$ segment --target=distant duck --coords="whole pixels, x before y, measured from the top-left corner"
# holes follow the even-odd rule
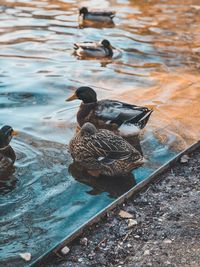
[[[3,126],[0,130],[0,178],[2,178],[7,177],[10,173],[11,171],[16,158],[15,152],[9,144],[13,136],[17,134],[16,133],[10,126]]]
[[[65,101],[71,101],[75,99],[82,100],[79,110],[77,114],[77,121],[80,127],[82,127],[84,123],[89,122],[93,123],[99,130],[101,128],[106,129],[113,131],[117,134],[124,136],[129,136],[138,135],[140,130],[144,128],[148,121],[151,114],[153,110],[147,108],[129,104],[114,100],[107,99],[98,101],[96,93],[92,88],[88,87],[81,87],[76,90],[74,94]]]
[[[103,129],[98,130],[93,124],[88,122],[83,125],[81,129],[72,139],[69,144],[69,150],[75,162],[80,163],[87,171],[91,175],[97,177],[101,175],[112,176],[125,175],[123,174],[129,173],[135,168],[139,166],[143,163],[143,158],[139,152],[131,145],[121,137],[115,134],[110,131]]]
[[[86,23],[87,26],[87,23],[94,23],[113,24],[113,19],[115,15],[115,12],[110,11],[92,10],[89,11],[87,7],[83,7],[79,9],[79,15],[78,22],[79,20],[79,25],[83,25]]]
[[[100,42],[89,42],[75,43],[74,46],[75,53],[80,57],[88,57],[99,58],[112,57],[113,55],[113,48],[109,41],[105,39]]]

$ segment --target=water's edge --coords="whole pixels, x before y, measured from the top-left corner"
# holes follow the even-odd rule
[[[121,204],[127,199],[147,188],[150,185],[154,183],[160,179],[160,175],[166,171],[171,167],[185,154],[191,153],[193,151],[200,147],[200,140],[191,145],[187,148],[181,152],[179,153],[170,160],[164,164],[155,171],[147,178],[142,181],[120,197],[114,201],[109,205],[85,223],[75,231],[71,234],[67,236],[62,240],[60,244],[57,245],[48,252],[49,253],[44,254],[28,266],[33,267],[42,262],[54,251],[56,251],[55,252],[59,250],[64,246],[68,244],[83,233],[83,231],[84,231],[93,224],[98,222],[102,217],[106,215],[106,213],[112,210],[117,206]]]

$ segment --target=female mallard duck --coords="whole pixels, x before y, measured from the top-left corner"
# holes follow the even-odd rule
[[[93,57],[97,58],[112,57],[113,55],[113,48],[110,43],[109,41],[105,39],[100,42],[91,42],[75,43],[74,46],[75,53],[80,57]]]
[[[115,15],[115,12],[109,11],[102,11],[98,10],[94,11],[88,11],[88,9],[87,7],[83,7],[79,9],[79,15],[78,20],[80,25],[84,25],[82,24],[90,22],[95,23],[104,23],[113,24],[113,19]]]
[[[97,97],[96,93],[92,88],[88,87],[80,87],[75,91],[74,95],[67,99],[66,101],[71,101],[75,99],[83,100],[77,114],[77,120],[80,127],[82,127],[85,122],[90,122],[94,124],[98,129],[102,128],[107,129],[113,131],[118,134],[123,136],[136,135],[138,134],[140,129],[144,128],[153,110],[147,108],[129,104],[118,101],[112,100],[105,100],[97,101]]]
[[[103,129],[98,130],[93,124],[88,122],[83,125],[81,129],[69,143],[69,150],[74,160],[84,166],[88,173],[93,176],[105,175],[108,176],[114,176],[123,175],[129,172],[143,163],[143,158],[139,152],[131,145],[121,137],[115,134],[110,131]]]
[[[0,178],[3,178],[8,176],[9,175],[15,161],[16,157],[15,153],[11,146],[9,144],[13,136],[17,134],[16,133],[10,126],[3,126],[0,130]]]

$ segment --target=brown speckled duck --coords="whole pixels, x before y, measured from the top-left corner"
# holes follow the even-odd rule
[[[133,169],[139,166],[143,163],[143,158],[139,152],[131,145],[121,137],[115,134],[110,131],[103,129],[98,130],[94,125],[88,122],[83,125],[81,129],[72,139],[69,144],[69,150],[74,160],[84,166],[87,170],[90,175],[98,177],[99,175],[114,176],[123,175],[130,172]]]
[[[76,90],[74,94],[65,101],[71,101],[77,99],[82,100],[79,110],[77,114],[77,122],[81,128],[85,122],[90,122],[95,125],[96,128],[101,129],[101,128],[110,130],[122,136],[129,136],[138,135],[139,131],[145,127],[153,110],[149,109],[146,107],[137,106],[114,100],[107,99],[98,101],[96,93],[92,88],[88,87],[81,87]]]
[[[7,126],[3,126],[0,130],[0,178],[4,178],[8,176],[10,173],[16,158],[15,152],[14,151],[10,145],[9,145],[12,138],[16,133],[12,128],[12,127],[5,125]]]

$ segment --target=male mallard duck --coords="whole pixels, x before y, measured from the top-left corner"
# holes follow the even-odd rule
[[[78,21],[79,19],[79,24],[82,25],[86,22],[105,23],[113,23],[113,19],[115,15],[115,12],[109,11],[102,11],[98,10],[94,11],[88,11],[88,9],[87,7],[83,7],[79,9],[79,16]]]
[[[0,177],[3,178],[9,174],[12,168],[16,158],[15,152],[9,144],[13,136],[17,134],[16,133],[10,126],[3,126],[0,130]]]
[[[80,57],[93,57],[97,58],[112,57],[113,55],[113,48],[110,43],[109,41],[104,39],[100,42],[91,42],[75,43],[74,45],[75,53]]]
[[[77,120],[80,127],[86,122],[90,122],[94,124],[98,129],[101,128],[107,129],[124,136],[133,135],[137,135],[140,129],[144,128],[153,110],[147,108],[129,104],[118,101],[112,100],[103,100],[97,101],[97,97],[96,93],[92,88],[88,87],[79,87],[75,92],[73,96],[69,97],[66,101],[71,101],[75,99],[83,100],[77,114]]]
[[[103,129],[98,130],[93,124],[88,122],[83,125],[81,129],[69,143],[69,150],[74,160],[84,166],[87,170],[90,175],[95,176],[103,175],[110,176],[115,176],[122,175],[128,173],[133,169],[137,167],[143,163],[143,158],[139,152],[131,145],[121,137],[115,134],[110,131]]]

